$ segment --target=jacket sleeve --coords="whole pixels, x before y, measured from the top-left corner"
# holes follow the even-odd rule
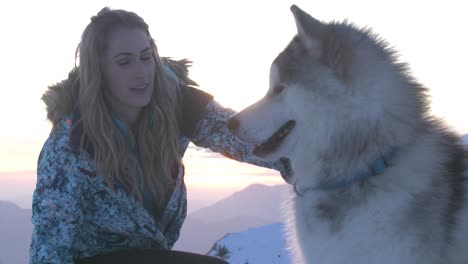
[[[203,114],[199,120],[198,120],[195,132],[191,140],[196,146],[208,148],[227,157],[238,161],[273,169],[274,169],[280,172],[283,178],[287,179],[289,176],[289,161],[285,159],[281,159],[276,161],[266,161],[256,158],[253,154],[254,146],[240,141],[227,129],[226,120],[236,112],[231,109],[225,108],[215,101],[210,101],[206,106]]]
[[[83,198],[81,186],[79,182],[78,159],[74,154],[68,154],[49,145],[44,147],[38,162],[37,181],[36,187],[33,198],[33,209],[32,221],[34,227],[30,249],[30,263],[74,263],[73,257],[77,251],[79,226],[82,221]]]

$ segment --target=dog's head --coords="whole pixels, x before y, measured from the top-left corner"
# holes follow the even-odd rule
[[[406,72],[406,64],[398,63],[393,51],[381,40],[371,33],[370,29],[361,29],[346,22],[321,23],[294,5],[291,8],[297,27],[297,34],[282,53],[273,61],[270,71],[270,87],[266,95],[262,99],[230,118],[228,125],[236,136],[240,139],[257,145],[255,152],[257,156],[269,159],[282,157],[297,158],[314,152],[329,155],[331,151],[353,155],[364,152],[371,144],[379,144],[404,130],[403,125],[412,126],[413,120],[419,120],[424,106],[422,87],[418,86]],[[396,142],[385,142],[390,145]]]

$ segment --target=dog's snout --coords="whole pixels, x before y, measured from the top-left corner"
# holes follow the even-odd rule
[[[232,132],[236,131],[240,124],[240,121],[234,116],[235,117],[230,117],[227,121],[227,126],[231,132]]]

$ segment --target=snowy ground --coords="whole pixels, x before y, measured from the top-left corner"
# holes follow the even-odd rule
[[[224,255],[224,259],[233,264],[290,264],[290,257],[285,247],[285,242],[283,236],[283,224],[278,223],[268,225],[250,229],[243,232],[231,233],[227,235],[216,243],[213,248],[208,254],[213,256]]]

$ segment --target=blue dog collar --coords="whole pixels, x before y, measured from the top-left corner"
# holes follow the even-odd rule
[[[346,177],[344,180],[335,182],[331,181],[325,181],[321,183],[316,186],[307,188],[301,192],[297,189],[296,182],[294,182],[294,190],[298,196],[302,196],[304,192],[311,191],[327,191],[345,188],[350,186],[355,183],[362,182],[370,178],[381,174],[390,166],[393,159],[398,151],[398,148],[394,147],[389,152],[373,161],[368,167],[367,169],[358,173],[353,177]]]

